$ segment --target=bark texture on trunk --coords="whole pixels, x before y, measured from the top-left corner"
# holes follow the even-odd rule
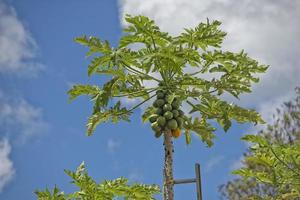
[[[173,185],[174,187],[173,180],[173,148],[172,135],[171,131],[166,131],[164,134],[164,148],[165,152],[164,169],[164,173],[163,171],[164,177],[164,192],[163,190],[164,196],[164,200],[174,200],[174,194]]]

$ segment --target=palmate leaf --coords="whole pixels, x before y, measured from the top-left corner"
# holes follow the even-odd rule
[[[83,36],[75,38],[74,41],[82,45],[86,46],[90,48],[89,53],[88,51],[87,56],[90,56],[94,54],[95,53],[101,53],[105,55],[108,54],[110,54],[112,50],[110,46],[108,41],[102,42],[99,38],[93,37],[92,36],[88,38],[86,37],[88,36],[83,35]]]
[[[200,118],[202,119],[195,118],[192,124],[191,129],[193,131],[198,135],[203,142],[207,144],[208,147],[211,147],[213,144],[213,139],[215,138],[214,131],[217,129],[211,126],[211,125],[207,123],[205,118]]]
[[[208,61],[205,61],[213,63],[210,66],[209,72],[213,73],[217,72],[219,73],[223,73],[220,79],[216,81],[216,84],[224,90],[236,97],[240,94],[246,92],[248,93],[251,92],[251,83],[256,83],[260,80],[252,75],[259,73],[264,73],[269,67],[265,65],[259,65],[257,61],[251,58],[243,51],[235,54],[231,52],[214,51],[213,53],[209,52],[203,57]]]
[[[98,68],[101,66],[108,66],[104,68],[106,68],[111,71],[113,66],[111,61],[112,59],[111,55],[105,55],[100,57],[95,57],[91,62],[88,67],[88,75],[90,76],[96,72],[96,71],[98,72],[102,70]]]
[[[88,120],[87,127],[87,135],[90,136],[94,131],[96,127],[97,126],[101,123],[102,123],[106,122],[110,120],[111,122],[116,123],[122,120],[126,121],[130,121],[129,118],[131,112],[124,107],[120,108],[121,104],[119,100],[114,106],[107,110],[101,111],[100,109],[99,111],[94,113]]]
[[[233,104],[229,104],[225,101],[223,101],[210,94],[204,94],[206,95],[202,95],[200,104],[193,104],[189,102],[193,109],[189,112],[191,113],[196,112],[200,112],[201,115],[209,119],[216,119],[216,120],[223,128],[225,132],[230,128],[231,124],[231,120],[235,120],[240,123],[251,122],[256,123],[254,124],[260,123],[264,123],[264,122],[260,116],[255,110],[251,110],[245,109]]]
[[[130,36],[125,36],[121,38],[120,43],[121,47],[126,46],[133,43],[139,42],[143,42],[148,47],[149,47],[155,44],[158,46],[164,46],[171,41],[172,41],[172,38],[167,34],[169,33],[161,32],[159,28],[154,22],[154,21],[144,16],[138,15],[140,16],[133,16],[126,14],[125,20],[129,23],[129,26],[124,29],[124,33],[125,32],[129,33]]]
[[[138,43],[144,43],[144,44],[149,47],[153,44],[152,43],[151,37],[147,37],[135,35],[126,35],[124,36],[120,39],[119,48],[125,47],[131,44]]]
[[[261,147],[267,147],[269,146],[269,142],[264,138],[258,135],[246,135],[241,138],[241,139],[246,141],[249,142],[257,144]]]
[[[200,23],[196,28],[192,29],[186,29],[184,30],[186,31],[176,38],[175,39],[175,43],[184,44],[192,48],[193,47],[200,48],[204,50],[206,50],[209,46],[213,47],[217,47],[219,48],[223,40],[226,35],[226,33],[220,30],[219,27],[222,23],[218,21],[214,21],[210,24],[208,20],[207,23]]]
[[[85,95],[92,97],[95,97],[96,95],[100,95],[104,92],[97,86],[86,85],[76,84],[78,85],[74,85],[68,92],[70,102],[71,101],[78,97],[78,96]]]

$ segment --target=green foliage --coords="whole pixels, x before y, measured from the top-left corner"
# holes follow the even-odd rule
[[[40,200],[113,200],[117,198],[119,199],[121,198],[125,200],[154,200],[153,195],[160,193],[160,188],[155,185],[147,185],[136,183],[128,186],[128,180],[124,178],[119,178],[111,181],[107,180],[99,184],[94,181],[87,173],[85,167],[83,162],[75,172],[69,170],[65,170],[65,172],[68,176],[72,178],[71,183],[80,189],[70,194],[66,194],[62,192],[55,186],[52,192],[48,189],[46,189],[43,191],[36,191],[37,199]]]
[[[63,200],[67,199],[65,194],[59,190],[59,188],[55,186],[52,192],[48,189],[48,188],[43,191],[37,191],[35,192],[38,197],[38,200]]]
[[[242,176],[246,178],[254,178],[258,181],[267,184],[272,185],[276,191],[276,196],[272,199],[287,199],[292,200],[300,197],[300,142],[290,145],[281,144],[275,143],[272,144],[263,137],[258,135],[248,135],[242,138],[242,139],[255,144],[251,148],[251,155],[246,157],[246,162],[250,162],[258,167],[254,169],[250,169],[246,167],[234,171],[233,173]],[[263,199],[269,198],[271,197],[263,197]],[[287,187],[289,189],[287,192]]]
[[[183,29],[186,31],[177,37],[178,43],[179,44],[185,44],[188,46],[193,47],[200,48],[205,51],[209,46],[214,47],[220,48],[223,40],[226,35],[226,33],[220,30],[219,27],[222,23],[218,21],[213,21],[211,24],[208,19],[206,23],[201,23],[194,29]]]
[[[194,132],[210,147],[213,143],[215,129],[211,124],[211,119],[216,120],[226,132],[234,120],[240,123],[252,122],[257,123],[263,123],[261,117],[253,110],[246,109],[219,99],[225,92],[239,98],[239,94],[251,92],[251,84],[260,81],[255,74],[264,73],[268,67],[260,64],[251,58],[243,51],[236,53],[221,50],[221,45],[226,33],[220,30],[221,23],[217,21],[201,23],[194,28],[186,29],[178,36],[171,36],[167,33],[161,31],[154,21],[144,16],[134,16],[126,15],[127,27],[123,30],[126,34],[122,36],[117,47],[111,47],[107,41],[102,42],[99,38],[82,36],[75,39],[75,41],[89,48],[87,56],[94,56],[88,68],[88,75],[105,75],[112,78],[103,87],[75,85],[69,92],[71,100],[81,95],[88,95],[94,103],[93,113],[88,122],[88,136],[93,133],[97,125],[110,119],[115,122],[122,120],[128,120],[132,111],[158,94],[158,99],[166,95],[165,101],[171,104],[174,98],[178,98],[178,102],[174,103],[173,108],[178,109],[185,102],[189,104],[192,113],[196,113],[198,118],[191,118],[183,113],[183,127],[188,145],[191,141],[190,133]],[[113,110],[109,109],[108,105],[114,104],[118,98],[138,98],[143,100],[131,108],[124,108],[120,109],[121,105],[112,106]],[[142,119],[146,122],[157,110],[150,106],[143,115]],[[145,81],[156,82],[155,87],[146,87]],[[131,50],[131,45],[142,44],[135,50]],[[209,80],[202,77],[215,77]],[[163,93],[155,91],[165,91]]]
[[[299,199],[300,195],[299,188],[300,182],[300,97],[300,88],[296,88],[296,98],[284,103],[282,108],[276,108],[276,114],[273,115],[274,123],[269,125],[257,135],[246,135],[243,139],[254,144],[244,156],[243,165],[244,167],[239,170],[235,171],[235,173],[243,176],[245,178],[237,178],[228,182],[220,187],[221,194],[224,198],[232,200],[261,199],[266,199],[279,200],[286,199],[288,200]]]

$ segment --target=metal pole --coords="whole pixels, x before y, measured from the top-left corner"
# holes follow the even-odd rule
[[[174,180],[174,184],[179,184],[192,183],[196,182],[196,179],[180,179],[178,180]]]
[[[202,200],[202,196],[201,181],[201,177],[200,168],[200,164],[196,163],[195,165],[196,181],[197,196],[197,200]]]

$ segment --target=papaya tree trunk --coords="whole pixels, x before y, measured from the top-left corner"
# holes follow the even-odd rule
[[[171,131],[166,131],[164,134],[164,147],[165,153],[164,168],[163,172],[164,176],[164,187],[163,192],[164,196],[164,200],[174,200],[173,177],[173,150],[172,135]]]

